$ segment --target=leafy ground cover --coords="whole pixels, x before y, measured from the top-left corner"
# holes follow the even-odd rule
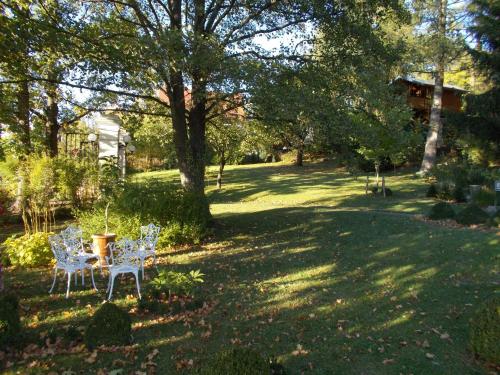
[[[78,373],[156,373],[167,374],[186,371],[205,363],[214,352],[235,346],[248,346],[268,356],[276,356],[290,374],[480,374],[489,372],[474,359],[468,348],[468,321],[481,302],[498,290],[498,252],[500,237],[495,233],[462,228],[449,228],[414,219],[409,213],[424,213],[435,201],[424,197],[426,187],[409,172],[388,177],[387,182],[395,194],[389,198],[364,194],[364,183],[327,164],[316,164],[301,169],[284,165],[229,167],[223,191],[208,188],[216,224],[213,237],[202,246],[162,250],[158,261],[169,269],[180,271],[199,269],[206,275],[202,290],[196,294],[208,303],[194,314],[184,312],[173,316],[142,313],[137,310],[133,283],[126,277],[115,286],[115,303],[131,312],[134,346],[87,351],[78,341],[64,344],[63,337],[69,327],[83,328],[105,297],[105,277],[97,277],[99,293],[77,287],[69,299],[65,300],[62,282],[54,295],[48,296],[51,275],[46,269],[8,270],[6,283],[21,299],[22,320],[31,346],[24,350],[24,357],[14,359],[3,358],[5,373],[41,373],[71,371]],[[174,171],[139,175],[135,178],[174,179]],[[155,276],[153,269],[148,267],[147,277]]]

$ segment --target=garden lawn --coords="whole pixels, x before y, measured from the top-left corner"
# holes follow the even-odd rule
[[[183,271],[200,268],[206,275],[204,285],[197,295],[208,301],[210,308],[192,316],[167,317],[137,313],[134,284],[126,279],[115,284],[115,302],[132,312],[135,348],[96,352],[97,356],[75,349],[73,354],[63,354],[56,348],[55,355],[27,357],[23,362],[11,364],[6,373],[32,373],[69,370],[84,374],[124,369],[122,373],[154,371],[159,374],[174,374],[203,364],[213,352],[236,345],[250,346],[265,355],[277,357],[291,374],[485,374],[489,371],[474,359],[468,348],[468,322],[480,303],[498,290],[498,260],[500,237],[494,232],[448,228],[419,220],[407,213],[423,213],[433,201],[423,198],[426,187],[409,173],[388,177],[388,184],[395,192],[395,197],[364,196],[364,184],[327,164],[317,164],[300,169],[283,165],[230,167],[223,191],[208,190],[216,223],[213,236],[205,245],[162,250],[159,259],[164,268]],[[52,330],[54,338],[62,335],[65,325],[84,326],[104,298],[105,278],[97,276],[99,292],[77,288],[66,301],[61,281],[56,294],[49,297],[50,273],[47,269],[21,271],[9,269],[6,285],[20,296],[28,340],[46,348],[45,339]],[[141,174],[137,179],[152,178],[171,179],[173,172]],[[148,267],[147,276],[154,276],[154,270]]]

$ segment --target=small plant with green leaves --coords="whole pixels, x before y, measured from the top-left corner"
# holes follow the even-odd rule
[[[202,301],[194,298],[194,292],[197,286],[205,281],[203,279],[204,274],[199,270],[193,270],[188,273],[162,270],[143,290],[143,298],[138,303],[138,307],[142,310],[146,310],[150,312],[163,313],[170,311],[174,314],[182,310],[195,310],[203,305]]]
[[[164,270],[159,272],[159,275],[152,280],[151,286],[158,291],[168,293],[169,301],[170,301],[173,295],[180,296],[193,296],[194,291],[196,286],[204,282],[204,274],[199,270],[193,270],[188,273],[185,273],[173,271],[166,271]]]

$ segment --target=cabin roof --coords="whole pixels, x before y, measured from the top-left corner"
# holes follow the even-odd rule
[[[426,86],[434,87],[434,81],[432,80],[418,79],[413,77],[407,76],[403,77],[398,77],[393,81],[402,81],[411,83],[419,85]],[[464,93],[468,91],[467,90],[461,87],[455,85],[445,84],[443,86],[444,89],[452,90]]]

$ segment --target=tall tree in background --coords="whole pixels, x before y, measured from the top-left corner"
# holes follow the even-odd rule
[[[442,140],[442,110],[443,88],[447,66],[465,54],[465,41],[463,32],[464,14],[464,2],[457,1],[439,0],[434,2],[417,0],[413,5],[417,15],[417,21],[415,26],[416,40],[416,49],[420,50],[419,60],[414,69],[419,73],[430,73],[434,79],[434,89],[431,106],[430,120],[422,163],[420,169],[422,173],[429,171],[436,163],[438,149]]]
[[[31,56],[32,50],[33,30],[24,23],[31,18],[31,11],[28,3],[21,0],[17,6],[18,12],[9,15],[2,5],[0,9],[0,22],[2,29],[0,36],[0,76],[4,78],[15,82],[2,87],[2,112],[1,117],[3,122],[11,133],[15,135],[17,141],[16,145],[17,152],[23,157],[31,153],[32,149],[30,121],[30,82],[25,79],[33,62]]]
[[[469,12],[473,19],[473,24],[470,28],[475,37],[480,48],[474,49],[470,49],[470,52],[481,69],[487,74],[490,79],[497,87],[500,83],[500,29],[499,25],[500,21],[500,1],[496,0],[473,0],[469,8]]]
[[[437,154],[438,142],[438,138],[442,130],[442,123],[441,119],[444,77],[446,58],[446,50],[443,41],[446,36],[447,18],[447,0],[437,0],[436,33],[437,46],[434,76],[434,88],[431,108],[429,128],[426,141],[423,159],[421,167],[421,172],[427,172],[435,165]]]
[[[230,103],[236,94],[246,91],[245,81],[254,76],[252,71],[267,61],[300,60],[314,39],[312,34],[319,23],[342,27],[348,25],[353,15],[358,17],[355,21],[363,22],[400,5],[396,2],[370,0],[361,7],[351,2],[324,0],[251,0],[157,0],[153,1],[139,0],[124,1],[105,0],[100,2],[90,1],[79,2],[81,8],[71,22],[92,26],[69,30],[67,25],[56,21],[56,16],[47,20],[55,35],[71,36],[71,49],[86,52],[86,59],[75,68],[71,79],[58,78],[58,84],[114,93],[120,95],[158,102],[170,111],[181,182],[186,190],[204,194],[204,184],[206,125],[211,118],[211,110],[223,102]],[[265,37],[270,38],[287,37],[291,42],[273,50],[262,48]],[[36,73],[33,79],[51,82],[46,76]],[[15,4],[15,0],[6,0],[2,3]]]

